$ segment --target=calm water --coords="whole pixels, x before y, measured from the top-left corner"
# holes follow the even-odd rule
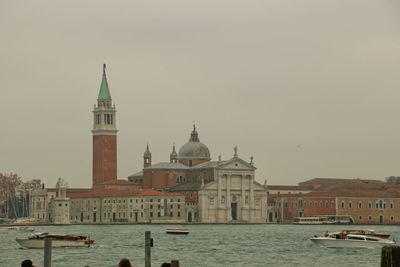
[[[180,261],[180,266],[296,266],[380,266],[380,250],[364,249],[337,249],[321,248],[314,245],[309,239],[316,234],[323,235],[326,230],[341,230],[343,226],[307,226],[285,225],[189,225],[185,227],[190,229],[190,234],[186,236],[167,235],[164,230],[172,226],[160,225],[114,225],[110,226],[96,225],[75,225],[71,226],[45,226],[35,227],[35,231],[42,231],[58,233],[76,233],[89,234],[96,242],[94,246],[89,248],[62,248],[52,249],[52,267],[82,267],[87,265],[91,267],[116,266],[120,258],[125,257],[131,259],[135,266],[144,266],[144,231],[151,231],[154,243],[152,250],[152,267],[158,267],[163,262],[175,259]],[[22,249],[15,240],[16,235],[20,236],[25,234],[13,232],[0,232],[0,267],[19,266],[21,261],[28,258],[33,260],[36,266],[43,266],[43,250]],[[344,228],[363,229],[368,229],[372,228],[378,231],[392,233],[392,238],[400,240],[400,226],[352,226]]]

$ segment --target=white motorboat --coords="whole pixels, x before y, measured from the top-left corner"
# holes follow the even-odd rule
[[[382,238],[375,236],[368,235],[348,234],[343,238],[339,238],[339,234],[334,237],[332,234],[327,236],[321,237],[316,237],[309,239],[317,245],[322,247],[345,248],[380,248],[385,245],[394,245],[395,241],[386,238]]]
[[[29,248],[44,248],[45,238],[50,238],[52,241],[52,248],[61,247],[90,247],[90,245],[94,243],[94,240],[91,240],[89,236],[77,235],[70,235],[68,234],[64,235],[44,233],[36,233],[26,238],[16,238],[16,240],[22,247]]]
[[[189,230],[185,228],[168,228],[170,229],[166,229],[166,233],[169,234],[185,235],[189,234]]]

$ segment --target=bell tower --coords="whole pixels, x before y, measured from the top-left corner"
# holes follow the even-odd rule
[[[112,104],[112,100],[109,89],[106,74],[106,65],[103,63],[103,74],[98,97],[97,100],[97,106],[95,105],[93,110],[94,118],[94,122],[92,131],[93,137],[93,171],[92,176],[93,188],[101,183],[105,183],[117,180],[117,133],[118,131],[116,127],[116,112],[115,105]]]

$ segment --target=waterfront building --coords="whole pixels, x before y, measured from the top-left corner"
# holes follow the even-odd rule
[[[355,224],[400,224],[400,194],[398,191],[378,190],[342,190],[338,191],[318,191],[310,193],[304,196],[304,216],[327,215],[349,215]]]
[[[89,192],[77,193],[68,193],[71,200],[70,219],[71,223],[147,223],[151,222],[156,223],[181,223],[185,222],[185,203],[184,198],[181,194],[162,192],[150,189],[132,189],[128,190],[112,189],[100,189]]]
[[[355,224],[400,224],[400,194],[397,187],[389,184],[383,181],[360,179],[316,178],[300,183],[298,187],[294,187],[286,191],[269,191],[268,222],[278,222],[291,223],[294,217],[302,217],[332,215],[341,215],[350,216]],[[280,186],[270,186],[268,187],[276,190]]]
[[[47,222],[48,218],[48,197],[47,190],[44,186],[44,183],[41,188],[33,189],[31,192],[31,200],[30,213],[30,217],[40,221]]]
[[[49,223],[58,224],[69,224],[70,222],[69,218],[70,210],[70,200],[68,196],[67,198],[67,187],[64,185],[58,185],[56,188],[56,195],[51,196],[50,199],[48,206],[49,208],[48,221]]]

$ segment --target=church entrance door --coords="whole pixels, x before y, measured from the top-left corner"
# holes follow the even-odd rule
[[[237,203],[231,203],[231,214],[232,220],[237,220]]]

